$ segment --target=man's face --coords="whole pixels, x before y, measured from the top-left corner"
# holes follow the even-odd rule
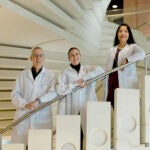
[[[35,49],[32,54],[31,56],[31,60],[33,63],[33,67],[37,69],[39,69],[43,66],[44,60],[44,54],[42,50],[40,49]]]

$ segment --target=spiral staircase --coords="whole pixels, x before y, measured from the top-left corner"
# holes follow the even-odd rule
[[[41,46],[45,51],[46,57],[45,66],[49,69],[53,70],[56,74],[56,76],[68,65],[67,50],[73,46],[78,47],[81,51],[83,64],[95,64],[104,67],[106,52],[112,46],[115,33],[118,25],[108,22],[106,15],[106,10],[111,0],[40,0],[28,0],[24,1],[20,0],[0,0],[0,9],[2,13],[0,13],[1,23],[0,34],[1,32],[0,45],[0,130],[4,129],[8,125],[13,121],[13,117],[15,112],[15,107],[11,104],[10,95],[17,75],[23,70],[30,67],[31,65],[29,58],[31,52],[31,48],[35,46]],[[144,35],[140,32],[133,30],[133,33],[136,41],[145,51],[147,53],[149,49],[150,43]],[[140,80],[144,74],[143,65],[140,61],[137,66]],[[56,127],[56,118],[57,102],[53,104],[54,128]],[[97,94],[101,102],[103,95],[103,88],[101,87]],[[8,139],[12,130],[8,130],[4,135],[4,139]]]

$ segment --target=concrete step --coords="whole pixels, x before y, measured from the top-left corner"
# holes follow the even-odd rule
[[[17,67],[16,68],[18,67],[19,64],[19,66],[24,68],[28,66],[30,66],[31,62],[28,60],[14,59],[5,58],[1,58],[0,61],[1,66],[4,66],[2,65],[6,66],[5,65],[11,67],[15,67],[13,68]]]
[[[11,93],[9,90],[9,92],[7,91],[4,92],[0,91],[0,97],[2,98],[6,98],[10,97]]]
[[[3,88],[1,87],[6,88],[12,88],[15,82],[13,81],[0,81],[0,88]]]
[[[3,129],[13,122],[12,118],[11,120],[3,120],[1,121],[0,119],[0,129]]]
[[[12,104],[11,100],[10,102],[8,101],[4,102],[6,101],[2,102],[0,102],[0,111],[9,110],[15,110],[17,108]]]
[[[20,75],[18,74],[22,71],[18,70],[20,71],[16,70],[0,70],[0,78],[3,79],[10,79],[8,78],[12,79],[16,79],[17,75]]]
[[[0,111],[0,120],[10,120],[11,119],[12,120],[14,118],[15,110],[13,111],[14,110],[10,111],[7,111],[3,110],[5,111]]]
[[[10,91],[11,93],[12,89],[11,87],[0,87],[0,91],[3,92],[9,91],[8,92]]]
[[[0,102],[7,101],[11,101],[10,97],[0,97]]]
[[[21,71],[19,70],[0,70],[0,80],[3,81],[14,81],[19,74],[20,74],[22,70]],[[57,70],[49,69],[51,70],[55,73],[56,77],[60,72],[62,70]]]
[[[4,56],[19,57],[19,56],[22,57],[29,58],[31,51],[31,49],[29,48],[22,48],[7,46],[0,46],[0,56]]]
[[[5,69],[12,70],[13,68],[13,70],[17,69],[15,70],[21,70],[22,68],[22,70],[26,68],[30,68],[31,65],[32,67],[32,62],[28,60],[11,59],[6,58],[1,58],[0,61],[0,65],[1,63],[0,67],[1,69]],[[52,69],[59,70],[63,69],[68,65],[68,61],[66,62],[62,61],[58,61],[54,60],[46,59],[45,64],[44,64],[47,68]]]

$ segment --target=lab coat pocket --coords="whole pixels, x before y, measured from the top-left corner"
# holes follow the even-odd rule
[[[43,92],[48,92],[49,86],[50,85],[44,84],[40,84],[40,91]]]

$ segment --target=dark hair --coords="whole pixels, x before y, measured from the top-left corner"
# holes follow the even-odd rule
[[[127,43],[130,44],[136,43],[133,37],[133,35],[129,26],[130,25],[125,24],[127,23],[123,23],[121,24],[120,24],[116,32],[116,33],[113,46],[115,46],[119,44],[118,34],[119,30],[122,26],[126,26],[129,34],[129,39],[128,37]]]
[[[68,58],[70,53],[70,52],[75,49],[79,51],[79,54],[80,52],[80,50],[79,49],[75,47],[71,47],[68,51]],[[80,54],[80,55],[81,55],[82,54]]]

